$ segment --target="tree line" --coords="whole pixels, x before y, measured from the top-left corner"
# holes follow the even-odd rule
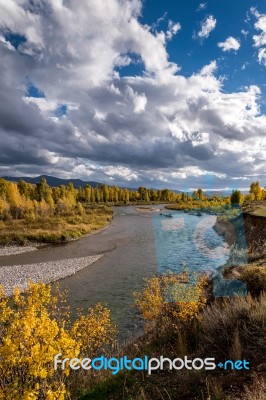
[[[35,184],[31,184],[21,180],[16,183],[0,178],[0,219],[6,219],[10,218],[15,219],[29,218],[33,219],[39,216],[42,217],[56,215],[70,215],[76,213],[83,214],[87,204],[104,204],[108,205],[115,204],[126,204],[140,202],[175,202],[182,196],[168,189],[160,190],[148,189],[144,187],[140,187],[135,190],[130,190],[126,188],[121,188],[104,184],[98,187],[94,187],[87,185],[84,187],[74,188],[73,184],[63,185],[56,187],[50,187],[46,182],[45,178],[41,178],[39,183]]]
[[[231,200],[231,204],[241,205],[246,201],[259,201],[266,200],[266,188],[261,187],[259,182],[252,182],[250,186],[249,194],[244,194],[239,190],[233,190],[230,199]]]
[[[259,182],[253,182],[250,187],[250,193],[246,196],[238,190],[233,191],[231,197],[225,198],[221,196],[205,196],[201,188],[191,194],[187,193],[177,193],[168,189],[158,190],[146,188],[142,186],[135,190],[102,184],[100,187],[93,187],[89,185],[75,189],[72,183],[55,187],[50,187],[46,182],[45,178],[41,178],[39,183],[35,184],[31,184],[21,180],[16,183],[0,178],[0,219],[6,219],[10,218],[14,219],[42,217],[56,215],[70,215],[76,213],[81,214],[85,212],[86,205],[91,204],[103,204],[110,205],[121,204],[158,202],[187,203],[200,202],[208,204],[214,202],[237,204],[241,204],[246,200],[261,200],[266,199],[266,190],[260,187]]]

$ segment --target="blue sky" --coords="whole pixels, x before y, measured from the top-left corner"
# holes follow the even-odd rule
[[[64,178],[77,178],[133,187],[141,186],[190,190],[194,188],[217,189],[248,188],[252,181],[258,180],[265,186],[266,154],[266,2],[262,0],[211,0],[204,2],[193,0],[184,1],[158,0],[37,0],[0,0],[0,50],[1,64],[0,87],[0,134],[2,150],[0,156],[0,175],[31,176],[46,173]]]
[[[250,10],[251,7],[256,7],[262,13],[266,13],[266,2],[261,0],[257,2],[242,0],[224,0],[220,1],[212,0],[201,3],[197,0],[182,1],[160,0],[144,0],[141,19],[142,23],[154,27],[154,31],[168,30],[168,20],[178,21],[183,29],[168,42],[166,47],[170,60],[176,62],[181,68],[181,73],[185,76],[189,76],[194,73],[213,60],[217,60],[219,74],[224,77],[224,90],[229,92],[240,90],[245,86],[255,84],[259,85],[262,91],[262,111],[266,112],[266,91],[265,68],[257,62],[257,54],[252,37],[256,32],[254,25],[255,19]],[[199,30],[202,20],[212,14],[217,21],[216,26],[207,39],[201,40],[193,38],[193,34]],[[224,52],[216,44],[223,41],[230,36],[236,37],[241,44],[240,49],[236,51]],[[121,75],[140,75],[145,68],[140,61],[138,64],[120,69]]]

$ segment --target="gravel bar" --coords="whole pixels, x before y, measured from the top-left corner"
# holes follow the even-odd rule
[[[4,256],[15,255],[20,254],[25,252],[29,252],[37,250],[37,246],[3,246],[5,247],[0,247],[0,256]]]
[[[0,285],[3,286],[5,294],[9,296],[13,294],[14,288],[17,287],[22,291],[26,289],[29,280],[35,283],[50,283],[74,274],[92,264],[101,258],[103,255],[90,256],[77,258],[67,259],[56,261],[45,262],[33,264],[6,266],[0,268]]]

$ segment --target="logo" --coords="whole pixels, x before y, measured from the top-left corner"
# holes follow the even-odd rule
[[[249,362],[246,360],[235,360],[237,361],[227,360],[216,364],[215,359],[211,357],[202,359],[203,358],[190,358],[186,356],[183,358],[178,358],[172,359],[161,356],[158,358],[149,358],[147,355],[141,358],[128,359],[127,355],[120,358],[111,357],[113,358],[107,358],[103,356],[92,359],[88,358],[79,359],[77,358],[67,358],[61,359],[62,354],[60,353],[54,357],[54,368],[56,371],[59,367],[63,370],[69,367],[73,370],[83,369],[86,370],[111,370],[114,376],[124,369],[129,370],[147,371],[148,375],[157,370],[180,370],[184,369],[191,370],[213,370],[217,368],[228,370],[249,370]]]

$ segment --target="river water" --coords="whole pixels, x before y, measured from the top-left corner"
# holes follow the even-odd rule
[[[105,254],[100,260],[72,276],[60,280],[60,288],[68,291],[68,302],[72,310],[79,308],[85,309],[99,302],[106,303],[109,307],[113,318],[119,327],[119,339],[130,339],[134,337],[141,331],[142,327],[139,316],[134,306],[134,298],[133,293],[142,289],[144,284],[143,277],[150,277],[155,274],[168,272],[169,270],[178,271],[182,268],[182,262],[186,264],[191,271],[213,271],[226,261],[227,251],[222,237],[218,236],[212,228],[216,218],[205,215],[200,216],[171,211],[172,217],[168,217],[169,211],[163,210],[163,206],[153,206],[161,210],[152,212],[139,210],[135,207],[117,207],[114,211],[114,219],[109,227],[99,232],[60,246],[50,246],[31,253],[26,253],[15,256],[1,257],[1,265],[27,264],[99,254]]]

